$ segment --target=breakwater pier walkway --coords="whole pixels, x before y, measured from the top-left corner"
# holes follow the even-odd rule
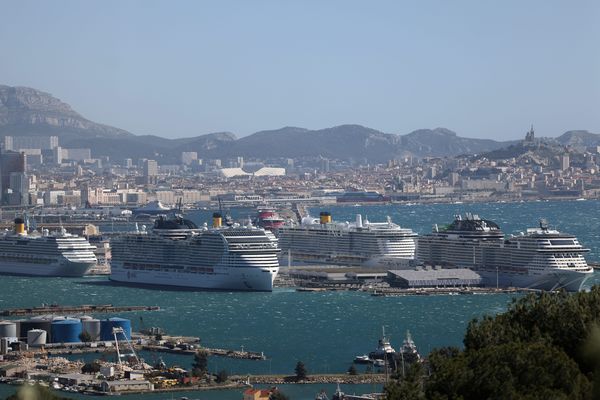
[[[81,313],[109,313],[135,311],[159,311],[161,307],[155,306],[115,306],[111,304],[106,304],[104,305],[80,305],[76,306],[52,305],[43,305],[39,307],[7,309],[0,311],[0,316],[15,316],[38,315]]]

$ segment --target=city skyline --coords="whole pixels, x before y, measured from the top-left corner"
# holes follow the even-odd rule
[[[240,137],[259,131],[289,126],[317,129],[345,124],[358,124],[389,133],[404,134],[423,128],[446,127],[465,137],[505,140],[521,138],[532,122],[540,136],[555,137],[569,130],[600,131],[600,118],[594,110],[600,100],[600,57],[595,49],[600,29],[595,22],[600,14],[600,6],[593,2],[580,3],[577,8],[558,2],[544,2],[489,4],[428,2],[411,5],[383,2],[371,7],[358,2],[304,3],[252,2],[199,3],[125,2],[83,3],[65,2],[61,8],[41,2],[4,2],[6,20],[0,28],[0,50],[9,61],[0,66],[4,85],[32,87],[48,92],[70,104],[89,119],[125,129],[138,135],[151,134],[170,138],[195,136],[228,130]]]

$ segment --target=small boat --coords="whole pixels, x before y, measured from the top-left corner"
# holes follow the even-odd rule
[[[373,365],[379,367],[385,367],[385,361],[382,359],[376,359],[374,360],[373,361]]]
[[[369,364],[373,363],[373,360],[367,355],[358,355],[360,356],[356,356],[354,360],[354,363],[359,364]]]
[[[325,391],[323,390],[322,390],[316,395],[315,400],[329,400],[327,395]]]

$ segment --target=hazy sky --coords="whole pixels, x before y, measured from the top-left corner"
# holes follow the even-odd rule
[[[260,130],[292,125],[314,129],[349,123],[360,124],[391,133],[407,133],[418,128],[448,127],[463,136],[502,139],[522,137],[532,122],[540,136],[556,136],[572,128],[600,132],[600,1],[483,1],[328,1],[322,0],[274,1],[46,1],[0,0],[0,84],[28,86],[52,93],[91,120],[123,128],[137,134],[155,134],[168,137],[193,136],[216,131],[231,131],[241,136]]]

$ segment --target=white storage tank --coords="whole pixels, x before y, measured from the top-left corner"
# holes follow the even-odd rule
[[[101,330],[101,321],[97,319],[90,319],[82,320],[82,330],[83,332],[87,332],[90,336],[92,341],[95,341],[99,339]]]
[[[45,345],[47,342],[47,333],[45,330],[37,329],[32,329],[27,332],[27,342],[28,346],[33,347],[39,347]]]
[[[17,326],[15,322],[9,321],[0,321],[0,338],[7,337],[16,337],[17,335]]]

